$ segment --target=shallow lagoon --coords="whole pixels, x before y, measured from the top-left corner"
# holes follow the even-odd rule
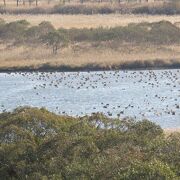
[[[18,106],[28,106],[45,107],[54,112],[61,114],[66,114],[76,116],[81,116],[95,112],[102,112],[109,116],[116,117],[118,116],[123,117],[129,116],[138,119],[148,119],[153,121],[165,128],[176,128],[180,127],[180,70],[155,70],[151,71],[114,71],[82,72],[70,72],[64,73],[60,72],[46,73],[13,73],[9,74],[5,73],[0,73],[0,112],[12,110]]]

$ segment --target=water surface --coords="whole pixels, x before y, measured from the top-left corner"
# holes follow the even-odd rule
[[[95,112],[102,112],[107,115],[113,117],[121,116],[122,117],[129,116],[138,119],[148,119],[153,121],[165,128],[175,128],[180,127],[180,70],[155,70],[153,71],[110,71],[102,72],[104,71],[94,72],[71,72],[63,73],[59,72],[47,73],[13,73],[9,74],[5,73],[0,73],[0,112],[12,110],[19,106],[26,106],[45,107],[49,110],[61,114],[66,114],[76,116],[81,116]]]

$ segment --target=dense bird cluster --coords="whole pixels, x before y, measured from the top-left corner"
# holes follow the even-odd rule
[[[18,75],[24,78],[24,82],[25,84],[30,81],[33,86],[31,90],[35,96],[34,98],[43,100],[44,106],[46,106],[46,102],[52,101],[53,111],[54,111],[60,114],[83,115],[87,113],[102,112],[109,116],[132,116],[135,118],[155,118],[165,116],[180,116],[180,70],[148,70],[146,71],[110,71],[88,72],[36,72],[30,73],[26,72],[18,73],[12,73],[6,76],[16,77]],[[62,101],[75,106],[79,103],[78,108],[79,106],[78,112],[71,109],[72,105],[67,109],[61,106]],[[5,105],[1,104],[1,109],[5,109]],[[80,96],[76,98],[78,102],[73,99],[76,96]],[[27,97],[22,97],[22,102]],[[88,104],[88,106],[84,109],[82,108]],[[86,104],[80,103],[86,101]],[[95,100],[91,100],[91,98],[95,98]]]

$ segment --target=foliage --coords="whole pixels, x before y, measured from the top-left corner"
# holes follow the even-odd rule
[[[18,41],[22,40],[24,36],[25,30],[28,29],[29,23],[25,20],[21,20],[17,21],[8,23],[0,23],[0,37],[3,39],[16,39]]]
[[[162,15],[160,14],[173,15],[180,14],[180,5],[179,0],[173,0],[168,3],[164,3],[162,6],[143,6],[135,8],[132,12],[132,13],[137,14],[151,14],[153,15],[158,14]]]
[[[163,21],[151,23],[145,23],[147,22],[136,24],[129,24],[128,26],[122,27],[122,26],[110,28],[105,28],[101,27],[97,28],[93,28],[87,29],[89,28],[77,29],[76,28],[66,29],[61,28],[56,30],[50,22],[45,21],[36,26],[30,26],[28,22],[24,20],[7,23],[0,19],[0,39],[6,42],[10,41],[16,43],[30,45],[34,46],[35,45],[39,46],[40,45],[45,44],[52,48],[53,53],[56,54],[59,49],[67,45],[68,42],[74,43],[79,42],[96,42],[111,41],[115,41],[121,43],[125,42],[130,43],[143,43],[166,44],[180,44],[180,28],[171,23],[167,21]]]
[[[93,5],[73,4],[71,5],[59,4],[52,7],[52,6],[44,8],[42,7],[38,7],[20,8],[11,8],[0,6],[0,14],[15,14],[19,15],[20,14],[84,14],[88,15],[95,14],[110,14],[119,12],[120,13],[128,13],[127,8],[117,7],[110,5]]]
[[[58,49],[59,49],[67,44],[67,40],[66,36],[62,33],[61,33],[58,31],[52,31],[54,32],[50,32],[45,35],[42,37],[42,41],[46,43],[45,44],[52,47],[53,53],[53,54],[57,54]]]
[[[26,42],[31,43],[35,43],[40,42],[40,38],[51,32],[53,32],[55,30],[53,26],[50,22],[46,21],[41,22],[38,26],[33,26],[29,28],[29,29],[25,31],[25,34]]]
[[[86,15],[95,14],[109,14],[114,13],[116,12],[116,8],[111,7],[107,6],[99,6],[101,7],[95,6],[78,5],[69,5],[67,6],[57,5],[52,9],[52,13],[63,14],[88,14]]]
[[[69,37],[72,41],[109,41],[114,40],[122,42],[146,43],[148,42],[153,43],[163,44],[172,43],[179,43],[180,41],[180,29],[171,23],[167,21],[159,21],[161,22],[149,23],[129,24],[128,26],[124,27],[118,26],[120,27],[108,28],[104,28],[102,27],[94,29],[86,29],[88,28],[81,29],[77,29],[73,28],[69,30],[66,30]]]
[[[124,180],[165,179],[180,179],[179,169],[180,167],[179,161],[180,153],[180,134],[173,134],[168,137],[165,136],[161,128],[148,120],[139,121],[137,122],[132,119],[111,119],[99,113],[87,116],[76,118],[56,115],[42,108],[42,109],[23,107],[25,108],[19,108],[11,112],[0,113],[0,176],[4,179],[120,179]]]
[[[98,1],[99,3],[96,1],[89,3],[91,1],[83,0],[78,0],[82,3],[81,4],[77,3],[65,3],[65,0],[61,0],[60,2],[53,7],[52,5],[43,7],[44,6],[35,7],[31,6],[27,8],[22,7],[14,8],[6,6],[0,6],[0,14],[19,14],[17,15],[24,14],[84,14],[88,15],[95,14],[113,14],[117,13],[122,14],[133,14],[131,13],[138,14],[164,14],[169,15],[180,14],[180,7],[179,0],[169,0],[165,2],[160,4],[155,2],[154,4],[150,3],[138,3],[142,1],[140,0],[127,0],[128,3],[123,3],[126,1],[124,0],[110,0],[108,5],[107,0],[105,4],[100,0]]]

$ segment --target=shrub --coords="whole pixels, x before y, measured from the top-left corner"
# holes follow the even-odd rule
[[[144,23],[134,24],[132,23],[127,26],[123,27],[119,26],[120,27],[105,28],[101,27],[97,28],[91,28],[75,29],[77,28],[66,29],[60,28],[62,29],[55,30],[51,23],[45,21],[41,23],[37,26],[33,26],[29,27],[29,23],[23,20],[21,21],[17,21],[9,23],[5,23],[4,21],[0,21],[0,38],[10,41],[14,40],[15,42],[32,43],[41,43],[43,38],[47,38],[50,34],[52,37],[52,33],[57,32],[53,35],[59,37],[57,36],[61,35],[64,42],[68,40],[72,42],[80,42],[85,41],[94,42],[111,41],[115,41],[133,43],[146,43],[163,44],[180,43],[180,29],[173,24],[167,21],[163,21],[151,23]],[[58,51],[56,50],[55,49],[54,53]]]
[[[162,22],[152,23],[130,24],[126,27],[102,28],[104,27],[102,27],[94,29],[93,28],[89,29],[86,28],[82,29],[77,29],[73,28],[69,30],[64,30],[66,31],[66,35],[73,41],[103,41],[118,40],[120,41],[140,43],[142,42],[161,43],[165,44],[166,43],[179,43],[180,41],[180,29],[174,25],[169,22],[165,21],[160,21]]]
[[[27,29],[29,25],[29,23],[25,20],[21,20],[19,21],[11,22],[4,25],[3,26],[1,29],[0,36],[3,39],[11,39],[11,40],[13,39],[18,41],[22,41],[24,38],[25,32]]]
[[[132,164],[124,175],[121,179],[128,180],[132,179],[134,180],[138,179],[142,180],[146,179],[150,180],[159,179],[172,180],[177,180],[178,178],[176,175],[167,164],[161,162],[156,160],[154,160],[148,163],[136,162]]]
[[[64,34],[57,31],[52,31],[54,32],[50,32],[46,34],[42,37],[42,41],[47,45],[53,48],[52,49],[53,54],[57,54],[58,49],[59,49],[67,44],[67,39],[64,35]]]
[[[33,26],[28,29],[27,28],[26,35],[26,41],[30,43],[36,43],[40,41],[41,37],[42,37],[49,33],[54,31],[55,30],[51,23],[47,21],[45,21],[41,22],[38,26]]]
[[[162,14],[171,15],[180,14],[180,5],[174,1],[174,2],[167,3],[162,6],[157,6],[159,7],[153,6],[155,7],[148,6],[144,6],[136,8],[132,11],[132,13],[139,14],[153,14],[151,15],[158,14]]]
[[[155,124],[146,120],[138,122],[131,119],[111,119],[99,113],[87,116],[76,118],[65,116],[60,116],[53,113],[49,112],[43,108],[42,109],[23,107],[25,108],[18,108],[12,112],[0,113],[0,177],[7,179],[97,179],[118,179],[131,180],[138,179],[142,180],[147,179],[171,179],[175,180],[180,178],[179,169],[180,145],[179,141],[180,137],[179,134],[173,134],[169,137],[165,137],[161,128]],[[146,143],[137,143],[145,140]]]
[[[64,14],[88,14],[86,15],[94,14],[106,14],[115,13],[116,9],[112,7],[104,6],[97,7],[95,6],[78,5],[77,5],[57,5],[52,9],[51,13]]]

